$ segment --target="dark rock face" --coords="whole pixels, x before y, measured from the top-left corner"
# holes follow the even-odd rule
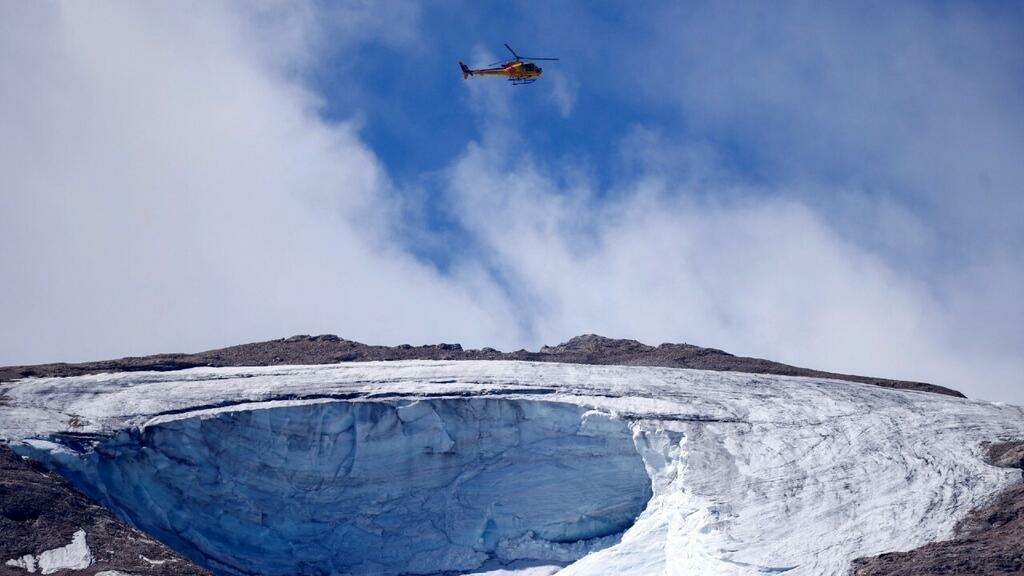
[[[1024,442],[1005,442],[1007,443],[996,444],[990,447],[989,452],[989,459],[992,464],[996,466],[1011,468],[1019,468],[1024,469]]]
[[[0,574],[27,574],[26,570],[3,565],[5,561],[65,546],[71,542],[75,531],[86,531],[86,542],[94,558],[93,565],[83,570],[61,570],[59,574],[90,575],[107,570],[158,576],[206,576],[212,573],[193,564],[165,546],[115,518],[112,513],[87,499],[56,473],[48,471],[39,464],[23,459],[6,446],[0,444],[0,554]]]
[[[963,397],[960,392],[932,384],[839,374],[797,367],[761,359],[735,356],[720,350],[687,344],[662,344],[656,347],[643,344],[635,340],[613,339],[595,335],[578,336],[556,346],[543,346],[539,352],[520,351],[503,353],[493,349],[465,350],[458,344],[443,344],[419,346],[402,345],[393,347],[368,345],[343,339],[333,335],[295,336],[290,338],[236,346],[192,354],[165,354],[77,364],[53,364],[0,368],[0,382],[35,376],[71,376],[104,372],[153,370],[168,371],[203,366],[258,366],[292,364],[321,364],[356,361],[433,360],[515,360],[610,365],[654,366],[839,379],[893,388],[923,391]]]
[[[908,552],[891,553],[869,558],[859,559],[854,562],[854,576],[915,576],[955,574],[974,575],[1024,575],[1024,483],[1014,486],[1001,494],[988,506],[972,512],[957,528],[958,537],[949,541],[930,544]],[[992,445],[989,451],[989,461],[998,466],[1024,468],[1024,440]]]

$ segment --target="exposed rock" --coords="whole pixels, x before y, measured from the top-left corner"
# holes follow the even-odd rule
[[[1011,468],[1019,468],[1024,469],[1024,441],[1019,442],[1008,442],[992,445],[989,450],[989,459],[992,464],[997,466]]]
[[[301,335],[283,339],[242,345],[191,354],[167,354],[74,364],[63,363],[0,368],[0,383],[26,377],[71,376],[107,372],[153,370],[168,371],[204,366],[257,366],[291,364],[323,364],[353,361],[436,360],[516,360],[611,365],[656,366],[837,379],[894,388],[924,391],[963,397],[960,392],[932,384],[833,373],[797,367],[761,359],[735,356],[720,350],[687,344],[662,344],[654,348],[634,340],[610,338],[589,334],[575,337],[559,345],[542,347],[539,352],[519,351],[504,354],[492,348],[464,350],[460,344],[443,344],[419,346],[402,345],[393,347],[368,345],[330,335],[311,336]]]
[[[547,354],[594,354],[612,352],[621,353],[644,354],[650,353],[655,348],[643,344],[635,340],[627,339],[613,339],[593,334],[588,334],[575,337],[564,343],[554,346],[542,346],[539,352]]]

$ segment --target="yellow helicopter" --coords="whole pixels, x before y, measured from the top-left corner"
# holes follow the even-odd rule
[[[489,68],[472,69],[460,61],[460,65],[464,79],[477,75],[492,75],[505,76],[514,85],[534,83],[544,70],[531,61],[555,61],[559,58],[541,58],[523,57],[517,54],[507,43],[503,45],[515,56],[512,60],[491,64]]]

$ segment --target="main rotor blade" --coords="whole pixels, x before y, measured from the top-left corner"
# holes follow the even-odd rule
[[[526,60],[536,60],[551,61],[555,61],[560,59],[558,58],[537,58],[525,57],[521,57],[521,59]]]
[[[520,59],[522,58],[506,43],[503,45],[512,53],[515,58]]]

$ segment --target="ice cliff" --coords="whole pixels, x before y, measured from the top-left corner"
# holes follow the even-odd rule
[[[542,545],[542,559],[557,549],[570,561],[575,554],[563,544],[602,538],[624,531],[643,509],[652,492],[626,423],[572,404],[496,399],[460,399],[380,402],[326,402],[264,409],[221,411],[201,417],[177,419],[123,434],[98,446],[83,463],[75,462],[77,478],[104,502],[178,550],[228,572],[244,574],[421,573],[478,568],[493,556],[506,561],[530,557],[532,546]]]
[[[20,452],[48,463],[110,509],[189,556],[223,574],[415,574],[468,573],[541,564],[561,568],[560,574],[846,574],[852,558],[914,547],[949,536],[958,519],[1019,477],[1019,473],[986,465],[979,457],[983,441],[1024,436],[1022,408],[829,380],[674,369],[497,362],[405,362],[259,368],[200,368],[171,373],[127,373],[23,381],[4,386],[5,405],[0,405],[0,434]]]

